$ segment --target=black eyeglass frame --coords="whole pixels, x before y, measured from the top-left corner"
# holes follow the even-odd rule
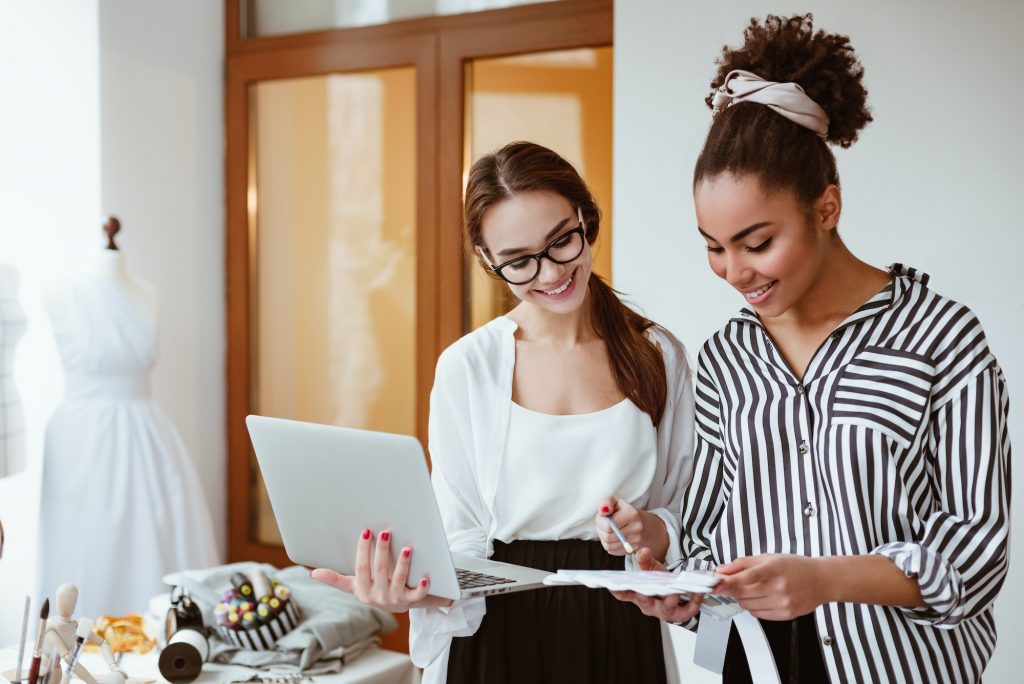
[[[493,265],[487,257],[482,247],[477,246],[480,253],[490,270],[507,283],[514,285],[525,285],[536,279],[540,272],[541,259],[546,258],[559,265],[570,263],[579,257],[585,249],[586,239],[586,224],[582,217],[582,211],[578,210],[579,225],[553,238],[542,251],[534,254],[516,257],[498,265]],[[535,273],[527,280],[518,282],[505,276],[501,271],[508,265],[531,258],[537,262]],[[576,233],[581,236],[580,250],[571,259],[560,260],[553,257],[548,253],[557,243]]]

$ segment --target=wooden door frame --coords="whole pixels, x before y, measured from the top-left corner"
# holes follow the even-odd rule
[[[445,347],[462,335],[466,299],[461,223],[465,65],[468,60],[524,53],[612,45],[612,0],[566,0],[465,14],[398,21],[382,25],[259,38],[242,38],[240,30],[243,0],[225,0],[226,270],[226,348],[227,524],[229,561],[254,560],[281,566],[291,564],[282,547],[251,540],[253,507],[251,446],[243,419],[252,411],[251,357],[252,328],[250,280],[255,228],[250,226],[248,200],[250,165],[250,86],[259,81],[404,66],[416,66],[417,280],[416,433],[426,444],[429,397],[436,358]],[[408,649],[403,631],[397,637],[385,638],[386,647]]]

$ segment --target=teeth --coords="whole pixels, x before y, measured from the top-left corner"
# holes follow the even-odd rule
[[[550,296],[557,295],[565,291],[571,284],[573,280],[573,277],[570,277],[563,286],[554,290],[544,291],[544,293]]]
[[[752,300],[757,298],[769,289],[774,285],[775,281],[773,281],[765,286],[753,292],[749,293],[745,295],[748,300]]]

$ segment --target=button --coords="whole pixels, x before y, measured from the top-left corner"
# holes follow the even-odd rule
[[[829,647],[833,645],[834,641],[834,639],[830,636],[825,636],[822,641],[823,644],[827,647]]]
[[[803,395],[805,391],[805,389],[803,385],[802,384],[798,384],[796,388],[798,394]]]
[[[814,516],[816,512],[815,506],[811,503],[807,503],[803,511],[805,517],[810,518]]]
[[[807,454],[809,451],[809,444],[805,441],[800,441],[798,448],[800,454]]]

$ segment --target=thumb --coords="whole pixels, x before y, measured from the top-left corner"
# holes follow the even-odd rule
[[[651,551],[648,547],[643,547],[636,552],[636,561],[639,569],[644,571],[657,570],[662,569],[659,563],[655,560]]]
[[[750,557],[741,557],[730,563],[719,565],[714,569],[716,573],[727,575],[735,574],[752,566],[754,560]]]
[[[310,574],[311,578],[317,581],[334,587],[348,593],[353,593],[353,586],[354,578],[350,576],[340,574],[332,570],[323,568],[316,568]]]
[[[598,508],[598,516],[608,516],[612,515],[617,511],[618,505],[618,500],[612,496],[604,497],[600,502]]]

